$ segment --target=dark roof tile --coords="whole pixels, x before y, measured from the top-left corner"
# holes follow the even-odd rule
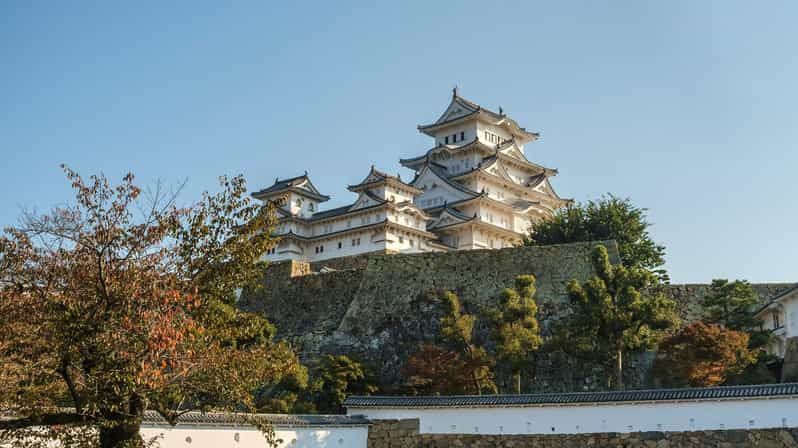
[[[757,398],[783,396],[794,396],[798,399],[798,383],[754,385],[684,389],[661,389],[573,393],[559,393],[520,395],[447,396],[352,396],[345,399],[344,406],[351,408],[376,407],[407,408],[426,407],[480,407],[554,405],[656,401],[693,400],[703,400],[737,398]]]

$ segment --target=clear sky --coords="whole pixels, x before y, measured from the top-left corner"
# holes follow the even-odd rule
[[[252,190],[308,170],[316,186],[333,197],[330,208],[354,199],[344,187],[363,178],[372,163],[389,172],[402,172],[397,159],[420,154],[431,146],[431,139],[418,133],[415,126],[435,120],[445,107],[456,84],[465,97],[491,108],[501,107],[522,125],[543,135],[527,149],[528,158],[560,171],[552,183],[562,196],[584,201],[610,191],[648,209],[654,238],[667,246],[668,269],[674,282],[706,282],[719,276],[757,281],[798,281],[798,125],[798,1],[744,1],[490,2],[386,1],[374,2],[158,1],[116,2],[4,0],[0,4],[0,225],[14,224],[22,208],[46,209],[70,199],[70,190],[57,164],[65,163],[85,174],[103,172],[115,178],[133,170],[141,183],[188,181],[182,196],[187,202],[215,185],[217,175],[244,173]]]

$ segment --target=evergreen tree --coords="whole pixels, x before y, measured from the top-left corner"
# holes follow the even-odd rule
[[[624,389],[623,362],[627,354],[652,348],[666,330],[674,327],[678,321],[675,303],[660,293],[650,292],[657,279],[652,273],[642,268],[610,264],[605,246],[597,246],[591,254],[596,275],[583,284],[573,280],[568,285],[568,294],[573,307],[573,313],[569,319],[563,335],[566,343],[562,344],[564,349],[575,354],[586,355],[591,360],[604,365],[610,387],[620,390]]]
[[[522,371],[534,368],[536,360],[535,353],[542,343],[539,326],[536,316],[538,311],[534,296],[536,290],[535,285],[535,277],[531,275],[523,275],[516,278],[514,289],[508,288],[501,292],[499,308],[491,311],[490,316],[493,326],[493,336],[496,342],[496,355],[497,361],[506,365],[510,368],[513,381],[513,393],[521,394],[521,377]]]
[[[492,361],[486,350],[475,343],[473,338],[476,319],[474,315],[462,313],[460,300],[453,292],[447,291],[441,294],[440,299],[443,309],[443,316],[440,323],[442,337],[447,342],[458,352],[465,363],[465,367],[471,378],[475,389],[480,396],[485,390],[496,392],[496,388],[491,370]]]
[[[623,266],[641,268],[654,272],[660,280],[667,281],[667,274],[663,268],[665,247],[657,244],[651,239],[648,229],[650,225],[646,218],[646,209],[637,207],[628,199],[624,199],[608,194],[597,200],[592,200],[584,204],[574,203],[558,210],[551,219],[541,220],[533,224],[530,233],[524,240],[524,245],[545,245],[594,241],[613,240],[617,242]]]
[[[318,369],[315,373],[315,380],[313,386],[313,394],[316,407],[320,413],[339,413],[343,412],[342,404],[346,397],[353,394],[366,395],[376,392],[377,388],[373,383],[367,371],[361,363],[345,355],[327,355],[322,358]]]
[[[704,300],[705,320],[711,323],[719,324],[728,329],[751,333],[758,329],[760,323],[753,317],[753,310],[759,302],[758,296],[746,280],[737,280],[730,282],[726,279],[713,279],[709,291]]]

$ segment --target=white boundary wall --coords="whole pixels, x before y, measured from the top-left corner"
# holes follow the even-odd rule
[[[147,424],[142,424],[141,435],[147,440],[157,437],[159,448],[269,448],[263,435],[257,428],[249,426],[235,426],[192,424],[179,424],[175,427]],[[277,446],[285,448],[367,448],[368,426],[287,427],[275,426],[276,437],[283,442]]]
[[[704,401],[624,403],[620,404],[552,405],[540,406],[405,408],[351,407],[347,410],[348,415],[362,415],[370,419],[420,419],[420,433],[446,434],[563,434],[617,432],[623,433],[649,431],[686,431],[732,429],[756,429],[798,426],[798,397],[786,398]]]

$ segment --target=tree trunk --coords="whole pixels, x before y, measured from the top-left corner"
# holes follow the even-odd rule
[[[517,371],[513,373],[513,379],[514,393],[517,394],[521,394],[521,371]]]
[[[482,395],[481,383],[478,378],[476,373],[472,370],[471,376],[476,390],[478,395]]]
[[[137,396],[133,396],[129,400],[127,407],[127,415],[114,412],[107,414],[107,418],[99,429],[99,436],[100,448],[141,448],[144,446],[143,441],[140,435],[140,428],[143,417],[145,407],[141,398]]]
[[[108,426],[100,428],[99,435],[100,448],[139,448],[143,446],[143,442],[140,435],[140,418],[133,420],[125,420],[110,422]]]
[[[614,381],[615,379],[614,389],[619,390],[624,390],[623,369],[623,355],[622,350],[619,349],[616,353],[616,356],[614,368]]]

